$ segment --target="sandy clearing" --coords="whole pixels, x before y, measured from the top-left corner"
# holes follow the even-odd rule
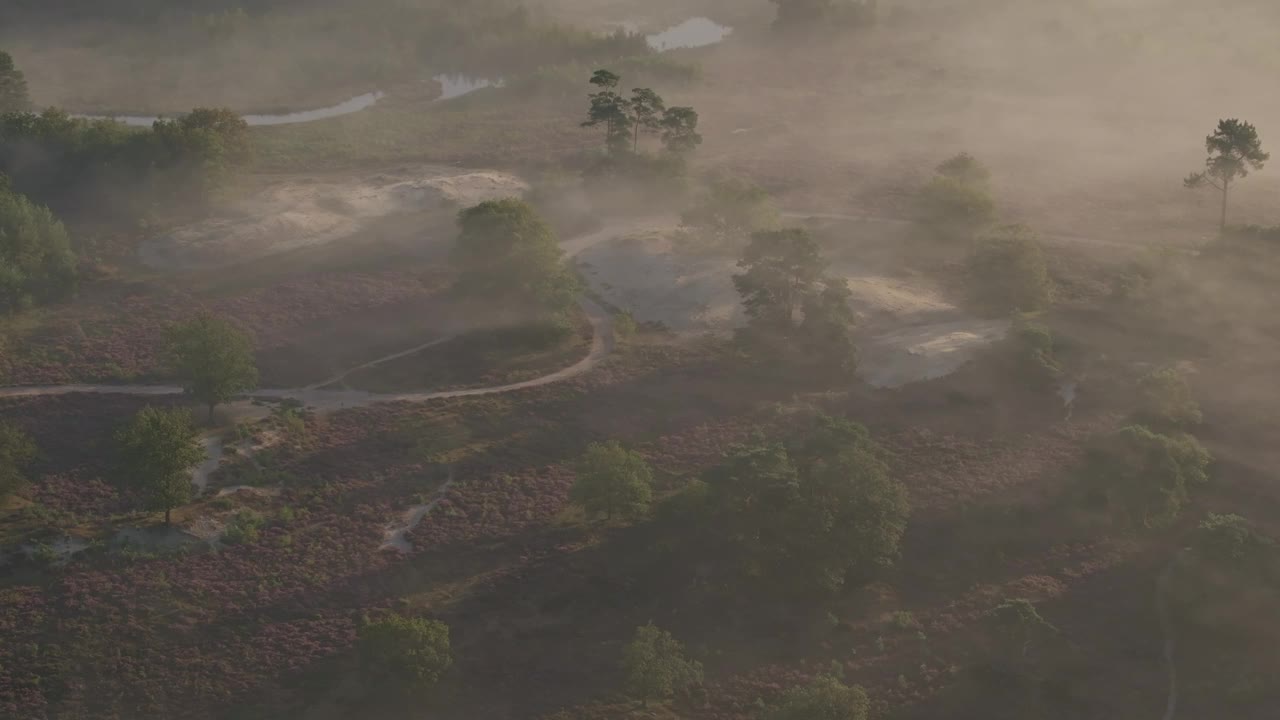
[[[488,170],[466,171],[448,167],[424,165],[352,178],[334,179],[288,179],[272,184],[223,214],[142,243],[138,256],[147,266],[161,270],[207,269],[231,265],[305,247],[322,245],[352,236],[375,219],[401,214],[468,207],[487,200],[524,195],[529,185],[514,175]]]

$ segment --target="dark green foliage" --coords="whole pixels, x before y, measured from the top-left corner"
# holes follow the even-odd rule
[[[1025,316],[1020,315],[1015,318],[1012,330],[1011,341],[1014,347],[1015,359],[1019,369],[1033,385],[1049,385],[1060,376],[1063,371],[1055,358],[1053,336],[1048,327],[1042,324],[1034,322]]]
[[[6,422],[0,422],[0,502],[7,500],[10,496],[23,489],[27,485],[24,470],[35,457],[37,449],[30,437],[16,426]]]
[[[837,375],[849,376],[855,367],[856,355],[852,335],[854,317],[848,303],[850,293],[845,280],[826,275],[828,264],[810,233],[800,228],[754,232],[738,266],[745,271],[733,277],[735,287],[742,298],[749,321],[747,327],[738,332],[739,342],[762,361],[783,363],[788,366],[807,364]]]
[[[1140,379],[1138,385],[1140,397],[1139,419],[1159,426],[1176,427],[1185,427],[1199,424],[1203,418],[1199,405],[1192,397],[1190,387],[1182,373],[1171,367],[1155,369]]]
[[[440,621],[391,614],[374,621],[367,622],[359,628],[357,644],[362,666],[370,679],[377,681],[391,681],[407,691],[420,691],[432,688],[452,665],[449,627]]]
[[[742,553],[748,573],[769,579],[776,586],[800,591],[837,589],[849,581],[895,561],[909,512],[905,486],[891,477],[880,447],[872,440],[864,427],[841,419],[821,416],[790,443],[772,442],[736,448],[722,465],[706,474],[718,530]]]
[[[664,99],[650,88],[635,88],[630,98],[618,92],[621,76],[605,68],[594,72],[589,82],[598,89],[589,95],[588,119],[580,124],[584,127],[605,126],[605,147],[610,157],[639,153],[640,134],[645,131],[659,132],[664,148],[673,156],[684,156],[701,144],[703,138],[697,131],[699,115],[692,107],[666,107]]]
[[[665,149],[669,152],[676,155],[683,155],[691,152],[702,143],[703,138],[697,131],[699,120],[699,114],[691,107],[672,107],[666,109],[660,122],[662,142]]]
[[[1119,513],[1132,525],[1143,527],[1164,527],[1177,519],[1188,500],[1190,490],[1208,481],[1208,468],[1212,456],[1190,435],[1162,435],[1142,426],[1128,426],[1094,444],[1084,469],[1086,488],[1107,507]]]
[[[0,51],[0,113],[26,111],[30,106],[27,84],[23,73],[17,67],[12,57],[8,52]]]
[[[248,127],[241,118],[228,110],[199,108],[180,118],[158,120],[151,129],[136,129],[108,120],[92,121],[72,118],[61,110],[50,109],[38,114],[15,112],[0,115],[0,171],[10,175],[14,188],[41,204],[66,211],[131,221],[159,207],[202,207],[233,170],[250,162]]]
[[[588,111],[588,119],[582,123],[582,127],[593,127],[603,125],[605,129],[605,146],[611,154],[626,150],[631,140],[631,127],[633,122],[630,110],[630,101],[616,90],[621,78],[607,69],[599,69],[593,74],[589,82],[599,90],[589,95],[590,105]]]
[[[1260,170],[1271,156],[1261,149],[1261,143],[1256,129],[1252,124],[1236,119],[1220,120],[1214,132],[1206,137],[1205,144],[1208,155],[1205,161],[1206,170],[1190,174],[1184,181],[1185,187],[1192,189],[1207,186],[1214,188],[1221,194],[1220,229],[1226,230],[1229,191],[1233,181],[1247,177],[1251,169]]]
[[[967,268],[972,295],[977,305],[983,310],[994,315],[1001,315],[1017,312],[1032,312],[1047,308],[1052,301],[1053,287],[1043,252],[1034,234],[1024,226],[1010,225],[999,228],[980,241],[979,246],[967,260]]]
[[[170,369],[181,379],[187,393],[209,408],[210,417],[216,406],[256,387],[258,374],[254,360],[252,343],[249,337],[233,324],[203,311],[188,321],[168,328],[165,335],[166,354]]]
[[[11,191],[6,178],[0,174],[0,314],[67,297],[76,287],[76,258],[71,249],[68,234],[62,223],[46,208],[35,205],[23,196]]]
[[[736,178],[713,179],[682,215],[682,223],[688,232],[696,236],[700,246],[716,250],[732,249],[739,252],[753,232],[777,229],[781,216],[766,191],[750,182]]]
[[[686,659],[683,647],[671,634],[650,623],[636,629],[633,639],[624,649],[623,664],[625,675],[625,692],[631,697],[645,702],[664,700],[679,692],[702,682],[703,672],[701,663]]]
[[[1194,549],[1205,558],[1229,565],[1241,565],[1255,561],[1265,556],[1274,554],[1276,547],[1275,541],[1257,532],[1250,522],[1239,515],[1209,513],[1207,518],[1198,525],[1193,544]]]
[[[935,239],[952,242],[971,242],[977,233],[988,227],[995,221],[996,211],[989,184],[990,171],[969,154],[961,153],[941,163],[936,169],[936,176],[923,187],[917,200],[920,221]]]
[[[787,691],[761,715],[761,720],[865,720],[869,717],[870,705],[868,695],[861,686],[846,686],[838,677],[820,676],[808,685]]]
[[[578,282],[563,261],[563,253],[552,230],[525,201],[513,198],[485,202],[460,212],[458,220],[460,234],[450,256],[451,262],[459,272],[454,289],[464,296],[505,301],[516,307],[535,309],[559,317],[571,307],[579,289]]]
[[[199,441],[198,433],[188,412],[176,409],[169,410],[148,407],[139,412],[131,422],[116,434],[119,448],[119,471],[122,482],[141,496],[147,511],[164,511],[166,524],[170,521],[171,510],[190,501],[194,492],[190,474],[193,467],[205,459],[206,453]]]
[[[1030,659],[1034,652],[1050,640],[1057,637],[1058,631],[1054,626],[1045,621],[1031,602],[1025,599],[1008,599],[988,613],[987,621],[1004,661],[1017,664]]]
[[[651,500],[652,472],[642,456],[626,449],[614,440],[608,443],[593,443],[578,463],[576,480],[571,490],[571,501],[581,506],[589,516],[603,514],[611,520],[615,512],[626,518],[633,518],[645,513]]]
[[[251,510],[241,510],[228,522],[222,540],[230,545],[253,543],[259,539],[261,528],[265,523],[265,519],[261,514]]]

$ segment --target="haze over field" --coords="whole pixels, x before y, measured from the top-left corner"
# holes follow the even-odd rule
[[[1280,329],[1273,307],[1280,235],[1280,101],[1270,90],[1280,69],[1280,5],[1258,0],[321,0],[22,0],[0,4],[0,718],[727,720],[1276,718],[1280,664],[1280,494],[1277,490]]]

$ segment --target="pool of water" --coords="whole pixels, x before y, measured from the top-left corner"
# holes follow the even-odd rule
[[[647,43],[654,50],[660,52],[677,49],[702,47],[718,43],[732,33],[732,28],[717,23],[705,17],[695,17],[660,32],[646,36]],[[287,113],[245,115],[244,120],[251,126],[266,126],[305,123],[359,112],[373,106],[385,95],[376,91],[356,96],[333,106]],[[440,74],[432,78],[441,84],[442,92],[437,101],[451,100],[487,87],[503,87],[504,81],[500,79],[475,78],[457,74]],[[149,127],[157,120],[158,116],[128,115],[101,115],[77,114],[72,117],[91,119],[111,119],[134,127]],[[632,30],[636,26],[623,22],[623,27]]]
[[[732,33],[732,28],[721,25],[705,17],[692,18],[661,32],[648,35],[646,39],[650,47],[659,52],[682,48],[691,48],[702,47],[719,43]]]
[[[432,77],[442,86],[442,94],[435,100],[438,102],[453,99],[488,87],[500,88],[504,86],[504,81],[500,79],[494,80],[483,78],[473,78],[462,75],[452,75],[443,74]]]

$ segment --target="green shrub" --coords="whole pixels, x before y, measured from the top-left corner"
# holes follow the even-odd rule
[[[1055,357],[1055,345],[1052,333],[1047,326],[1032,321],[1024,315],[1019,315],[1015,319],[1011,338],[1015,349],[1015,359],[1020,369],[1033,384],[1044,385],[1057,380],[1061,375],[1062,369]]]
[[[1176,520],[1189,499],[1190,490],[1207,482],[1211,455],[1190,435],[1162,435],[1142,426],[1128,426],[1096,442],[1090,450],[1084,469],[1086,482],[1091,494],[1106,507],[1121,512],[1134,526],[1149,527],[1165,526]]]
[[[232,545],[252,543],[259,539],[261,529],[265,523],[265,519],[261,514],[251,510],[242,510],[236,514],[226,526],[223,537],[223,542]]]
[[[1043,252],[1034,234],[1024,226],[1010,225],[997,229],[981,240],[978,247],[968,259],[967,268],[971,294],[979,307],[987,312],[1000,315],[1016,312],[1032,312],[1044,309],[1052,302],[1053,286]]]
[[[1140,396],[1139,418],[1153,424],[1177,427],[1198,425],[1203,419],[1198,403],[1191,397],[1190,387],[1182,373],[1171,366],[1154,370],[1141,378],[1138,385]]]
[[[366,622],[359,628],[357,645],[362,667],[369,678],[380,681],[387,680],[400,684],[405,690],[425,690],[435,685],[452,664],[449,627],[442,622],[420,618],[411,618],[393,614],[374,621]]]
[[[763,720],[865,720],[869,717],[870,703],[867,693],[859,686],[846,686],[839,678],[831,676],[821,676],[808,685],[787,691],[770,707],[762,715]]]
[[[627,695],[647,703],[652,700],[663,700],[687,688],[702,683],[703,672],[701,663],[685,659],[683,646],[669,633],[650,623],[636,629],[633,639],[624,650],[623,662]]]

